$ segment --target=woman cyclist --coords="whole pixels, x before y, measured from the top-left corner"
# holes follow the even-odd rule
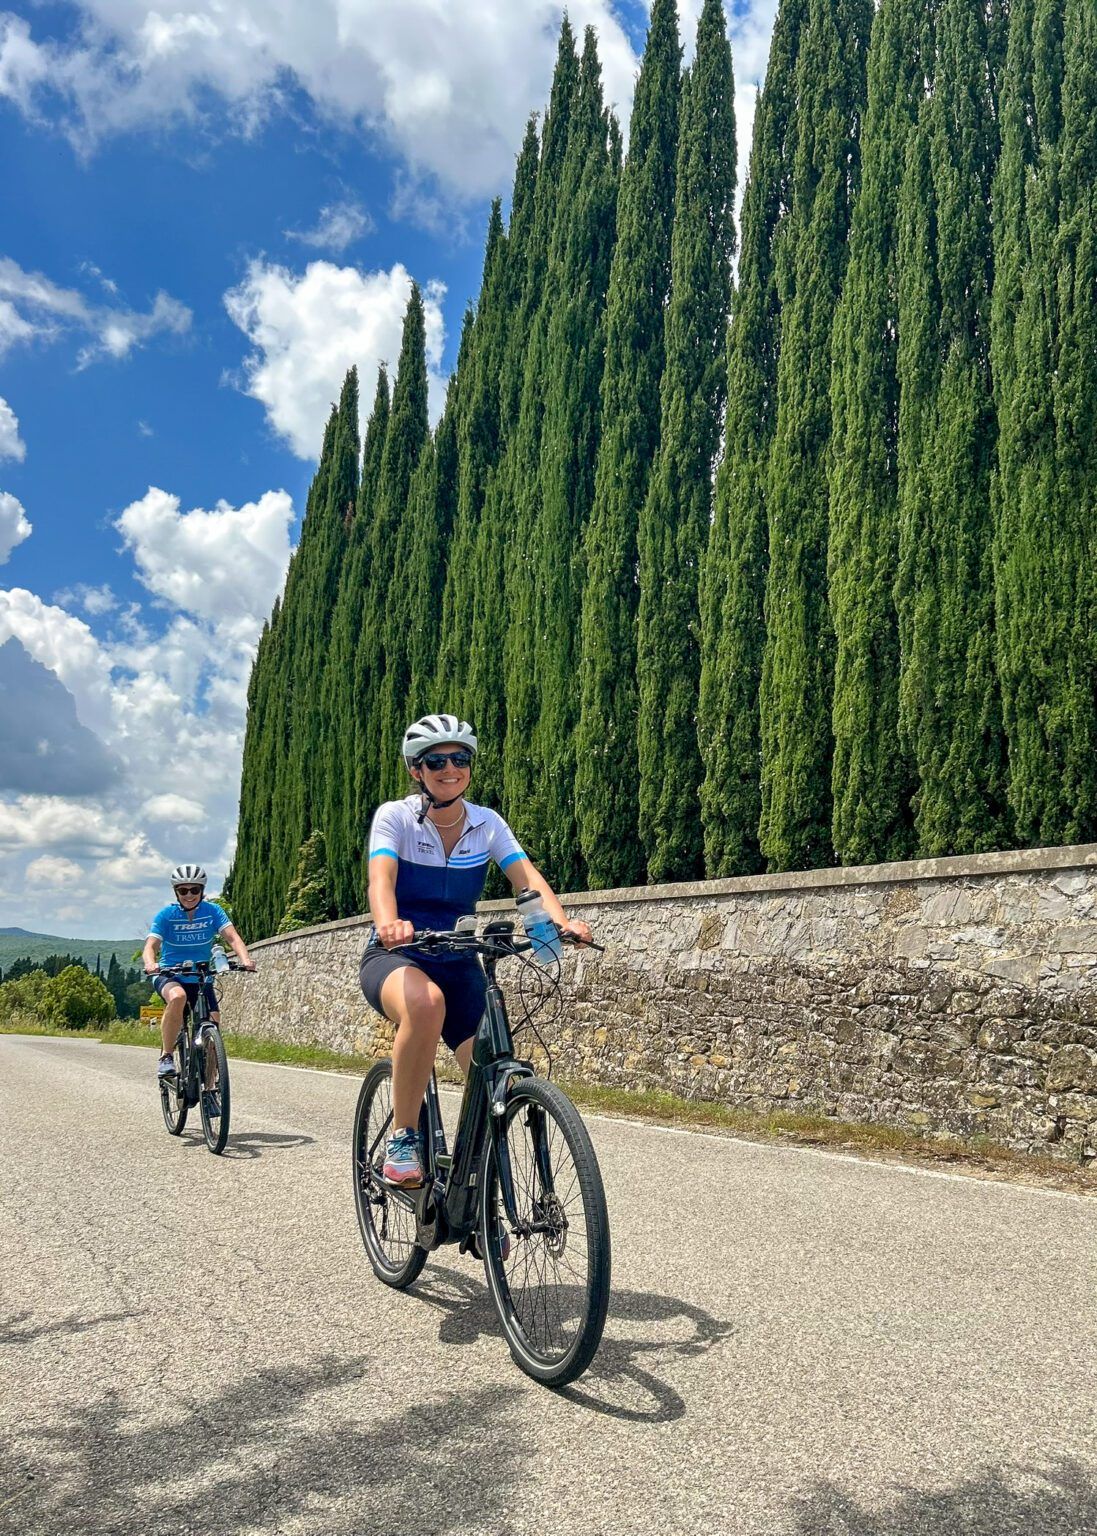
[[[418,789],[403,799],[383,803],[374,814],[369,841],[369,908],[375,925],[361,963],[360,978],[365,999],[395,1025],[392,1086],[393,1128],[382,1173],[388,1181],[410,1187],[421,1186],[423,1178],[416,1127],[440,1037],[451,1048],[465,1073],[470,1065],[473,1041],[485,1004],[485,979],[475,958],[453,954],[413,958],[390,951],[410,942],[416,929],[448,930],[460,916],[473,911],[483,889],[490,858],[505,872],[515,892],[529,886],[541,893],[547,914],[564,930],[588,942],[592,936],[586,923],[569,921],[547,882],[523,852],[506,822],[497,813],[464,800],[478,743],[470,725],[449,714],[431,714],[409,725],[402,741],[402,758]]]

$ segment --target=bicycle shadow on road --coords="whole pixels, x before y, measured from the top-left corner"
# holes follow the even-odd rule
[[[720,1321],[700,1307],[666,1294],[615,1289],[611,1295],[608,1331],[590,1368],[578,1382],[560,1390],[559,1395],[598,1413],[631,1422],[649,1423],[670,1422],[686,1416],[687,1404],[675,1386],[638,1362],[641,1357],[659,1363],[661,1370],[671,1361],[695,1358],[723,1342],[732,1332],[731,1324]],[[444,1312],[438,1342],[465,1346],[484,1336],[502,1341],[502,1331],[478,1261],[468,1273],[436,1265],[406,1294]],[[652,1325],[650,1336],[626,1338],[616,1336],[620,1325]]]
[[[230,1132],[226,1146],[220,1155],[223,1161],[259,1159],[271,1150],[288,1150],[315,1143],[315,1138],[303,1133],[245,1132],[238,1133]],[[205,1149],[205,1143],[200,1132],[198,1136],[183,1135],[178,1138],[179,1145],[187,1149]]]
[[[883,1508],[864,1508],[849,1492],[821,1479],[793,1503],[788,1529],[793,1536],[913,1536],[999,1536],[1015,1532],[1030,1536],[1089,1536],[1097,1530],[1097,1479],[1094,1469],[1066,1456],[1047,1466],[1017,1464],[1004,1468],[989,1467],[952,1486],[937,1490],[905,1488]]]
[[[48,1423],[29,1422],[0,1445],[0,1531],[137,1536],[199,1531],[225,1536],[300,1527],[332,1535],[367,1532],[379,1536],[415,1530],[452,1534],[504,1522],[522,1467],[534,1451],[520,1425],[506,1422],[515,1395],[509,1383],[463,1393],[457,1414],[451,1394],[392,1413],[369,1359],[326,1356],[305,1365],[268,1368],[193,1402],[168,1394],[169,1414],[150,1417],[147,1401],[115,1390],[94,1403],[73,1400]]]

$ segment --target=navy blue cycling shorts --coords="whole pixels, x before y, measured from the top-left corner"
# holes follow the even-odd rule
[[[185,988],[187,1001],[193,1009],[200,988],[198,978],[190,979],[174,975],[158,974],[151,979],[154,991],[163,998],[164,994],[164,987],[171,983],[177,983]],[[207,979],[205,983],[205,992],[207,1007],[211,1013],[219,1012],[219,1001],[212,982]]]
[[[371,943],[365,948],[360,967],[360,982],[363,993],[372,1008],[383,1015],[381,990],[387,978],[397,970],[409,965],[419,970],[438,985],[445,1000],[445,1013],[441,1037],[452,1051],[474,1036],[484,1011],[486,994],[486,979],[475,958],[462,956],[432,959],[417,955],[414,959],[404,954],[390,952],[378,943]]]

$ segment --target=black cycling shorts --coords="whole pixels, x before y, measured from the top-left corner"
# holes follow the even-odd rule
[[[365,948],[360,967],[360,982],[363,993],[372,1008],[384,1015],[380,992],[388,977],[403,966],[414,966],[439,986],[445,1000],[445,1013],[441,1037],[452,1051],[474,1036],[484,1011],[486,994],[486,978],[474,957],[450,957],[435,959],[390,952],[378,943],[371,943]]]
[[[151,978],[154,991],[163,998],[164,994],[164,987],[171,983],[177,983],[185,988],[187,1001],[193,1010],[199,990],[199,978],[187,978],[180,976],[158,974]],[[206,979],[205,984],[205,995],[208,1008],[211,1014],[219,1011],[219,1001],[212,981]]]

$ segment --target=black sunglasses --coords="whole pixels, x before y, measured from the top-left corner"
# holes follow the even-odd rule
[[[188,896],[193,895],[200,895],[204,888],[200,885],[180,885],[175,888],[178,895]]]
[[[441,771],[448,762],[459,768],[469,768],[473,760],[473,755],[470,751],[462,749],[447,753],[442,752],[425,754],[419,759],[419,763],[434,772]]]

